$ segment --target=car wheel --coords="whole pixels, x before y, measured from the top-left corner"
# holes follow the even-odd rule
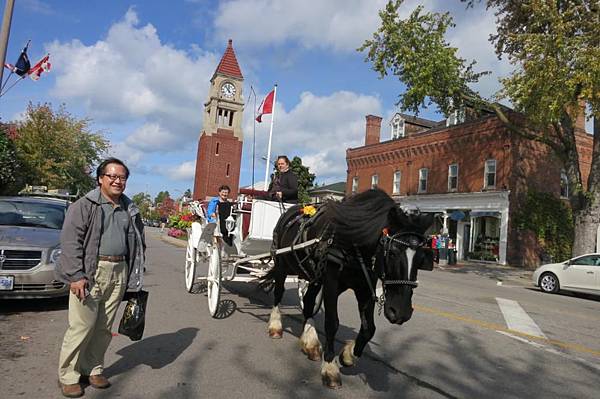
[[[539,285],[542,291],[548,293],[557,293],[560,288],[559,282],[557,276],[552,273],[547,272],[547,273],[542,274],[539,281]]]

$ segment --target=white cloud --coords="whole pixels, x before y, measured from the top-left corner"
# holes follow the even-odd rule
[[[220,56],[194,47],[188,52],[176,49],[170,45],[162,43],[153,24],[141,25],[134,9],[129,9],[122,20],[112,25],[104,39],[90,45],[74,40],[68,43],[53,42],[47,48],[52,54],[53,69],[57,75],[53,95],[61,99],[76,101],[83,105],[90,116],[98,122],[118,123],[135,122],[146,124],[127,140],[128,144],[149,151],[162,151],[175,149],[184,142],[197,138],[202,122],[202,113],[198,110],[207,94],[208,80],[212,74]],[[151,133],[147,137],[142,133]]]
[[[309,48],[331,48],[342,51],[354,51],[365,39],[370,37],[379,24],[378,10],[386,4],[387,0],[308,0],[302,1],[286,0],[234,0],[220,3],[215,22],[218,39],[233,38],[240,45],[266,46],[283,44],[287,41],[297,41],[301,46]],[[262,21],[259,27],[255,21]]]
[[[193,181],[195,174],[195,168],[196,160],[192,161],[186,161],[178,165],[173,167],[169,167],[166,172],[163,172],[164,175],[173,180],[182,181]]]
[[[291,156],[299,155],[303,160],[303,164],[309,166],[311,171],[316,174],[319,181],[345,180],[346,169],[345,152],[347,148],[361,146],[364,142],[365,114],[382,115],[381,103],[378,98],[346,91],[340,91],[327,96],[319,97],[310,92],[302,93],[299,103],[288,112],[278,103],[276,104],[272,151],[272,158],[280,154]],[[256,169],[255,180],[263,179],[265,167],[264,161],[260,161],[262,155],[266,157],[270,117],[265,115],[263,124],[257,125],[256,148]],[[251,163],[252,145],[251,133],[253,129],[251,117],[246,120],[244,130],[245,134],[244,155],[246,164]]]

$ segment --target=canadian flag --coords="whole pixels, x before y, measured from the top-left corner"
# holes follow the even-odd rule
[[[264,99],[259,107],[259,113],[257,117],[256,116],[256,121],[260,123],[262,122],[262,116],[266,114],[270,114],[273,112],[273,108],[275,95],[275,90],[272,90]]]
[[[49,61],[49,54],[48,54],[32,67],[29,69],[28,74],[33,81],[38,80],[43,72],[49,72],[51,68],[51,65]]]

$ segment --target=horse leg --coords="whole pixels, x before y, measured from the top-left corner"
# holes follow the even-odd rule
[[[332,278],[327,278],[331,276],[326,276],[323,291],[325,311],[325,333],[326,337],[322,367],[321,368],[321,375],[323,384],[329,388],[336,389],[342,387],[341,376],[339,370],[339,364],[334,352],[335,336],[339,326],[339,322],[337,309],[339,292],[337,279],[339,275]]]
[[[361,320],[361,327],[357,336],[356,340],[347,341],[344,346],[339,356],[339,360],[341,365],[348,367],[354,366],[357,362],[367,344],[372,338],[374,335],[376,328],[374,320],[374,314],[375,300],[373,299],[369,290],[355,290],[355,294],[358,304],[359,312]]]
[[[303,314],[305,322],[304,323],[303,332],[300,338],[300,346],[303,353],[307,355],[309,359],[314,361],[321,360],[322,349],[317,332],[314,326],[314,321],[313,317],[319,310],[314,308],[317,306],[317,297],[322,286],[321,284],[310,284],[303,298]]]
[[[281,314],[278,306],[282,299],[285,288],[285,282],[286,274],[281,272],[276,274],[274,282],[274,304],[270,316],[268,326],[268,333],[270,338],[277,339],[282,338],[283,331],[281,319]]]

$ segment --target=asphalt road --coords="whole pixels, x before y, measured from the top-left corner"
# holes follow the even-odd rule
[[[596,398],[600,368],[600,301],[598,297],[567,295],[547,295],[531,288],[529,281],[520,274],[493,267],[449,267],[421,273],[413,301],[416,309],[412,319],[403,326],[390,325],[382,315],[377,321],[378,330],[366,353],[355,368],[343,370],[343,388],[334,392],[321,386],[318,363],[307,360],[300,352],[297,342],[302,326],[295,290],[287,290],[282,308],[285,332],[282,340],[270,340],[265,332],[272,299],[249,283],[229,283],[222,295],[221,320],[209,317],[205,295],[185,293],[183,279],[184,249],[161,240],[157,230],[150,228],[146,287],[150,292],[146,329],[143,341],[133,342],[122,336],[115,336],[106,357],[106,372],[114,386],[103,392],[87,386],[86,397],[161,398],[453,398],[524,398],[533,397]],[[0,301],[0,398],[61,398],[57,385],[56,367],[60,343],[66,327],[66,300]],[[341,297],[339,342],[353,337],[359,324],[353,295],[345,294]]]

